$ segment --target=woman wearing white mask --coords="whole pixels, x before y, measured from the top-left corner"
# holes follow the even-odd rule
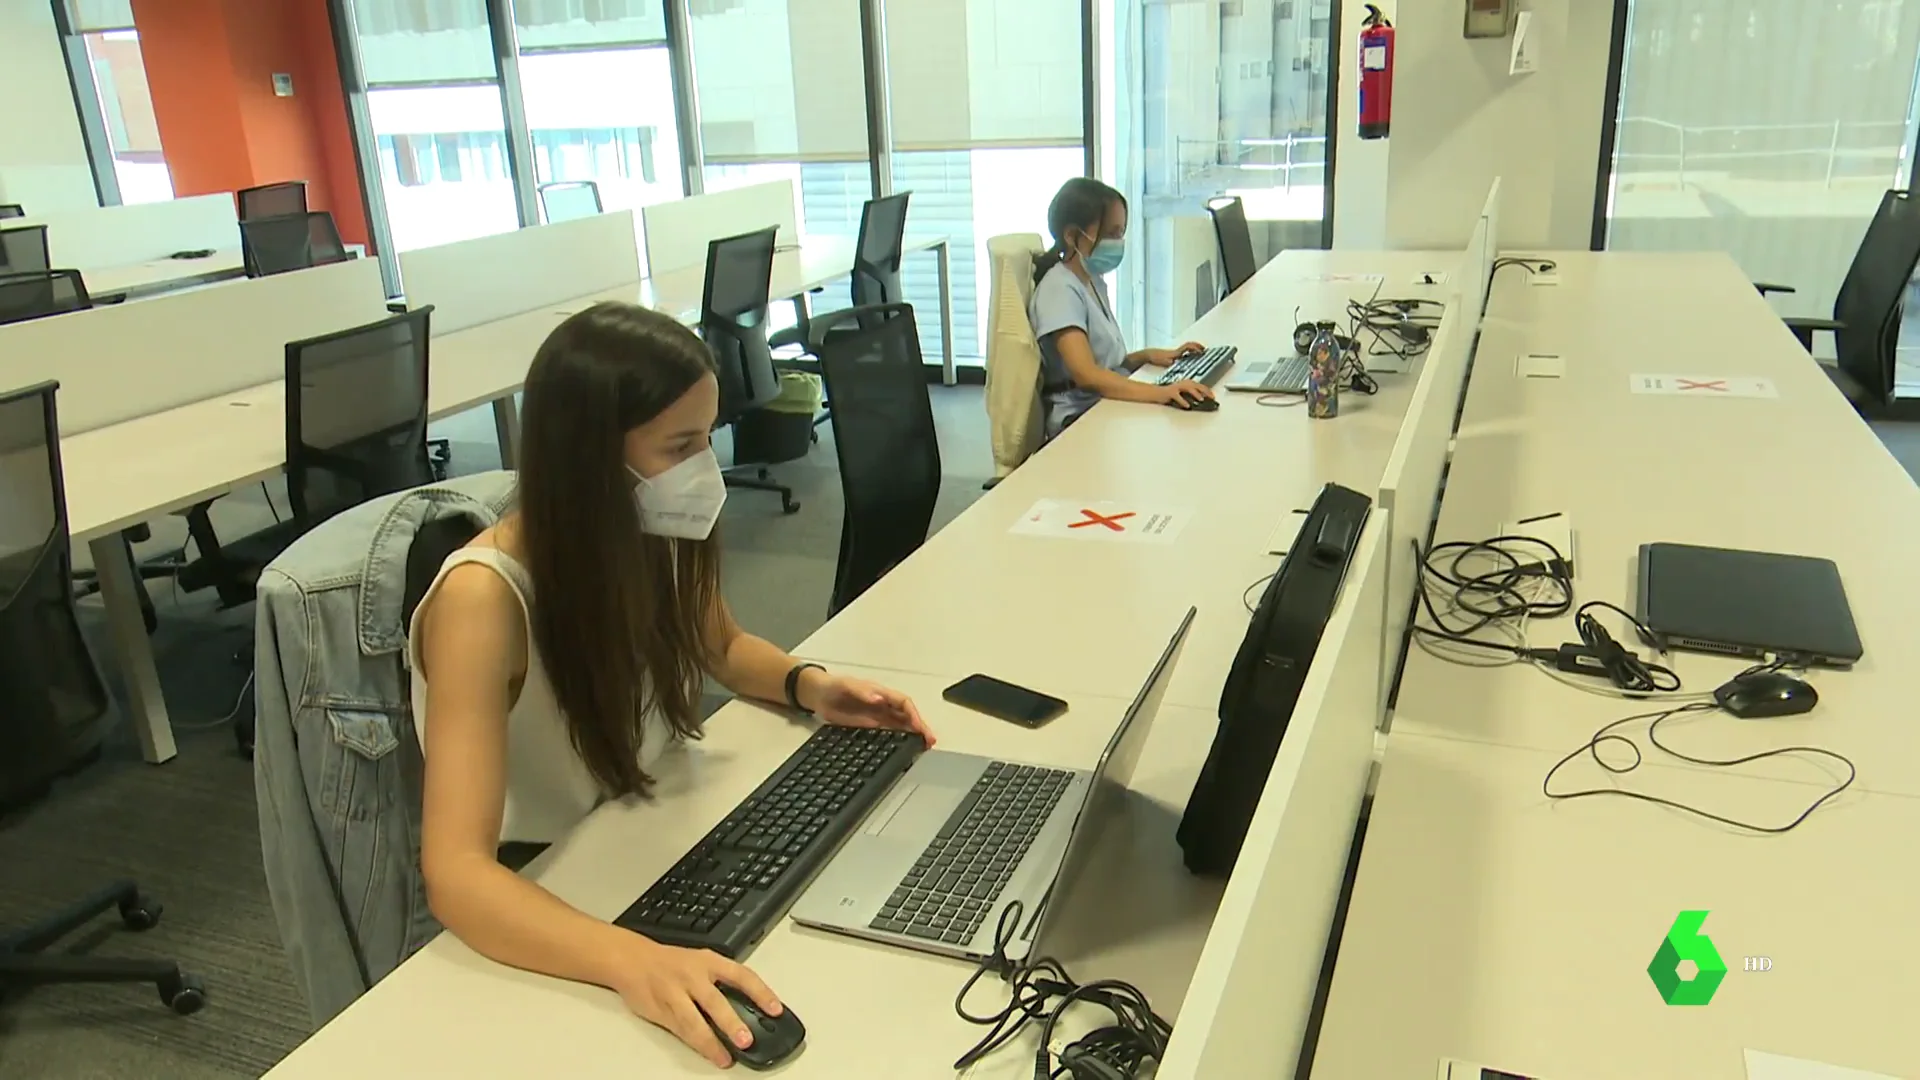
[[[781,1005],[749,969],[711,953],[666,946],[583,914],[501,863],[502,846],[557,841],[604,798],[648,792],[650,765],[668,742],[700,735],[702,682],[709,675],[736,694],[801,709],[833,725],[902,727],[933,741],[910,700],[897,692],[804,663],[737,626],[719,592],[719,548],[711,533],[727,494],[709,439],[719,403],[712,355],[700,339],[665,315],[631,305],[604,302],[568,318],[541,345],[525,381],[517,507],[449,559],[415,614],[410,639],[414,709],[425,757],[421,865],[433,914],[469,946],[501,963],[612,988],[639,1015],[671,1031],[719,1067],[730,1061],[704,1017],[744,1047],[751,1039],[716,984],[735,985],[772,1013]]]
[[[1046,437],[1052,438],[1102,398],[1172,405],[1184,409],[1214,396],[1208,386],[1186,379],[1164,386],[1129,378],[1141,365],[1167,366],[1177,359],[1204,351],[1198,342],[1189,342],[1176,349],[1145,349],[1129,353],[1102,279],[1119,267],[1124,256],[1129,207],[1120,192],[1099,181],[1085,177],[1067,180],[1048,206],[1048,225],[1055,244],[1034,259],[1035,286],[1028,313],[1041,352]]]

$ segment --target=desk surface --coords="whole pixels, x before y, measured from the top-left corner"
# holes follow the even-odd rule
[[[1493,311],[1532,310],[1529,324],[1490,316],[1480,344],[1435,538],[1439,541],[1490,538],[1503,523],[1554,511],[1570,513],[1575,534],[1577,598],[1632,606],[1638,546],[1661,540],[1829,557],[1838,563],[1867,655],[1851,672],[1815,672],[1811,677],[1823,699],[1811,714],[1756,723],[1716,714],[1674,722],[1672,742],[1698,756],[1726,758],[1794,743],[1830,748],[1854,760],[1862,788],[1920,796],[1920,737],[1906,720],[1919,693],[1920,563],[1911,557],[1911,539],[1920,534],[1920,490],[1723,256],[1620,257],[1559,254],[1565,285],[1530,288],[1520,270],[1503,271]],[[1467,668],[1410,650],[1393,728],[1568,753],[1610,719],[1643,710],[1617,700],[1577,692],[1533,670]],[[1778,388],[1776,399],[1705,400],[1631,393],[1629,375],[1647,373],[1766,377]],[[1667,658],[1691,690],[1709,690],[1745,667],[1742,661],[1679,652]],[[1513,374],[1513,356],[1523,352],[1558,352],[1567,372],[1560,379],[1522,379]],[[1825,773],[1810,762],[1774,760],[1750,767],[1757,775],[1815,780]],[[1575,640],[1569,620],[1530,622],[1528,636],[1537,647]],[[1688,349],[1689,325],[1709,333],[1713,349]]]
[[[130,298],[180,288],[192,284],[241,277],[246,273],[241,248],[216,249],[210,256],[198,259],[162,258],[124,265],[83,268],[83,278],[90,294],[96,297],[122,296]]]
[[[712,1068],[666,1033],[631,1015],[613,992],[500,967],[444,933],[267,1074],[275,1080],[347,1076],[713,1076]],[[1132,783],[1134,797],[1101,833],[1093,868],[1070,894],[1053,950],[1083,979],[1122,975],[1139,983],[1165,1015],[1176,1012],[1219,899],[1219,884],[1194,880],[1181,869],[1173,831],[1214,724],[1210,714],[1163,705]],[[985,1032],[957,1019],[952,1001],[973,965],[796,927],[784,919],[747,959],[809,1027],[809,1047],[780,1074],[791,1077],[952,1077],[952,1061]],[[545,886],[586,913],[611,920],[799,745],[809,729],[753,704],[735,702],[715,714],[705,739],[671,748],[654,769],[659,782],[652,802],[628,801],[604,806],[527,871]],[[1122,697],[1073,696],[1066,715],[1035,732],[947,705],[938,692],[962,673],[926,676],[846,667],[911,693],[940,738],[940,748],[1058,766],[1091,767],[1130,702]],[[971,1077],[1031,1077],[1034,1042],[991,1056]],[[997,1007],[994,983],[969,1000],[976,1012]],[[1116,679],[1144,680],[1149,664],[1115,671]],[[1126,906],[1102,902],[1117,889],[1130,895]]]
[[[1550,804],[1540,794],[1540,779],[1557,754],[1395,733],[1388,743],[1312,1074],[1314,1080],[1432,1077],[1443,1054],[1547,1080],[1744,1080],[1743,1050],[1749,1048],[1898,1076],[1920,1075],[1920,1048],[1910,1017],[1920,991],[1920,936],[1912,902],[1920,879],[1902,839],[1920,834],[1920,799],[1851,792],[1789,835],[1760,838],[1619,797]],[[1709,910],[1704,929],[1731,970],[1705,1007],[1667,1007],[1645,970],[1681,910]],[[1740,815],[1774,817],[1817,793],[1817,788],[1653,766],[1632,774],[1638,789]],[[1770,957],[1772,971],[1743,971],[1749,955]],[[1605,774],[1592,767],[1579,780],[1601,784]]]

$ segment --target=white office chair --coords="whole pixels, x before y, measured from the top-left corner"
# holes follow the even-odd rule
[[[1041,236],[1032,232],[991,237],[987,245],[992,273],[986,358],[987,402],[996,475],[988,487],[1010,473],[1038,448],[1044,429],[1041,392],[1041,355],[1027,311],[1033,290],[1033,258],[1046,248]]]

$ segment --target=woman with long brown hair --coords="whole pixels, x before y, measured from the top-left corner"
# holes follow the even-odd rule
[[[911,701],[894,691],[806,664],[738,627],[719,592],[718,544],[710,535],[727,493],[708,438],[719,408],[712,355],[700,339],[665,315],[632,305],[602,303],[566,319],[538,349],[525,383],[517,507],[449,559],[415,614],[410,640],[414,708],[425,760],[421,865],[433,914],[468,945],[497,962],[614,989],[636,1014],[667,1029],[721,1068],[731,1061],[705,1017],[745,1048],[752,1038],[717,988],[722,982],[744,992],[769,1014],[782,1009],[773,992],[747,968],[710,952],[667,946],[585,915],[501,863],[502,845],[556,841],[606,798],[649,792],[649,766],[668,742],[701,734],[701,690],[708,675],[738,695],[796,707],[832,724],[907,728],[933,742]]]

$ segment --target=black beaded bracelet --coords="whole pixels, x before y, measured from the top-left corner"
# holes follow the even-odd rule
[[[801,675],[806,669],[826,670],[821,664],[809,662],[803,662],[793,667],[786,676],[785,685],[786,698],[792,708],[809,716],[813,715],[812,711],[805,708],[798,699],[798,686]]]

